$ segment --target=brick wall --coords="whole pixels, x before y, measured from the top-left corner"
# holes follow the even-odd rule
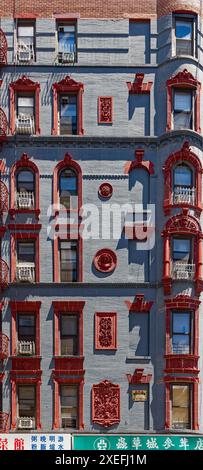
[[[200,7],[201,1],[199,0],[158,0],[157,3],[157,10],[158,16],[162,16],[177,10],[186,11],[190,11],[190,10],[197,13],[200,11]]]

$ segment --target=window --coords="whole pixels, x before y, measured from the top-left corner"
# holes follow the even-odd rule
[[[175,354],[192,354],[192,345],[191,330],[192,332],[191,325],[191,313],[189,312],[173,312],[172,315],[172,353]]]
[[[62,135],[76,135],[77,133],[77,96],[75,95],[60,95],[59,98],[59,134]]]
[[[189,166],[184,164],[180,164],[174,169],[173,178],[173,203],[176,204],[188,203],[193,205],[195,204],[196,192],[194,187],[193,186],[193,173]]]
[[[76,282],[77,280],[77,265],[78,259],[77,261],[78,256],[77,251],[78,253],[78,245],[76,241],[60,241],[59,250],[60,248],[60,278],[61,282]]]
[[[17,95],[17,99],[16,120],[16,129],[17,133],[22,134],[34,134],[35,132],[35,100],[34,96],[22,95]]]
[[[76,25],[74,24],[62,24],[58,25],[58,59],[59,63],[67,63],[76,61]]]
[[[18,388],[18,417],[21,418],[26,418],[30,417],[35,419],[36,413],[36,393],[35,386],[25,385],[19,385]]]
[[[61,400],[61,427],[66,429],[67,428],[78,428],[78,387],[75,385],[62,385],[61,388],[61,392],[60,396]]]
[[[172,401],[172,429],[191,429],[191,389],[189,385],[171,385]]]
[[[189,90],[180,90],[175,89],[174,92],[174,110],[173,114],[174,130],[185,129],[193,129],[193,91]]]
[[[35,59],[35,25],[34,23],[29,21],[25,22],[22,22],[18,21],[17,28],[17,58],[19,62],[30,62],[30,61]]]
[[[74,170],[70,168],[66,168],[60,172],[59,179],[59,188],[60,204],[64,206],[65,206],[66,210],[71,208],[76,209],[78,208],[77,200],[78,200],[77,196],[78,192],[77,185],[77,176]]]
[[[18,354],[21,355],[31,356],[31,355],[35,354],[36,346],[36,334],[35,315],[33,314],[21,314],[19,313],[17,318],[18,322],[17,330],[18,344]]]
[[[33,209],[35,206],[35,176],[33,172],[27,169],[23,169],[19,171],[18,171],[16,175],[16,204],[15,204],[17,209]]]
[[[35,282],[35,241],[17,241],[17,254],[16,273],[17,281],[21,282],[25,281],[26,282]]]
[[[191,258],[191,240],[189,239],[177,238],[173,238],[173,260],[175,261],[179,261],[185,263],[186,263],[190,262]]]
[[[192,19],[176,18],[175,23],[176,48],[176,55],[194,55],[194,20]]]
[[[61,318],[61,326],[60,330],[61,336],[61,355],[64,356],[71,356],[78,355],[79,353],[79,335],[78,314],[71,315],[69,314],[62,314],[60,318]]]

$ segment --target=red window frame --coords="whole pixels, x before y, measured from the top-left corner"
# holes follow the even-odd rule
[[[10,254],[11,270],[11,282],[15,282],[16,272],[16,240],[35,240],[35,268],[36,278],[35,283],[39,283],[40,281],[40,265],[39,244],[39,233],[30,233],[26,232],[24,233],[14,231],[16,232],[14,232],[10,234],[11,244]],[[24,229],[28,229],[30,227],[25,225]],[[18,228],[18,226],[16,226],[16,231]]]
[[[196,92],[196,96],[194,114],[194,131],[200,133],[201,133],[200,118],[200,100],[201,82],[194,78],[192,74],[186,69],[183,70],[176,75],[168,80],[167,80],[166,84],[167,88],[167,124],[166,131],[170,131],[173,130],[172,123],[172,119],[173,97],[173,90],[176,89],[194,90]]]
[[[36,377],[19,377],[12,372],[11,373],[11,379],[10,377],[11,383],[11,430],[16,430],[17,422],[17,386],[18,384],[23,385],[36,385],[36,428],[37,430],[41,430],[42,426],[41,425],[41,392],[40,388],[41,384],[41,371],[39,371],[39,375]]]
[[[53,301],[54,315],[54,356],[60,356],[60,315],[61,313],[72,314],[78,314],[79,318],[79,356],[83,357],[83,310],[85,303],[84,301]]]
[[[10,130],[12,135],[15,134],[15,101],[16,93],[20,92],[29,93],[33,94],[35,97],[35,135],[39,135],[40,133],[40,127],[39,123],[40,119],[40,84],[29,79],[27,76],[24,75],[16,81],[11,83],[9,87],[10,91]]]
[[[199,222],[194,216],[188,215],[188,209],[183,209],[183,214],[179,214],[169,219],[162,234],[164,241],[163,266],[163,274],[164,294],[170,294],[172,286],[171,269],[171,237],[179,235],[179,236],[184,235],[188,237],[194,237],[194,256],[196,267],[195,275],[194,277],[196,293],[198,294],[201,293],[203,287],[202,268],[203,264],[202,247],[202,240],[203,236]]]
[[[78,391],[78,429],[80,430],[84,429],[83,416],[83,412],[84,390],[84,381],[83,377],[72,378],[68,377],[61,377],[56,374],[56,373],[53,375],[54,391],[54,416],[53,429],[61,429],[60,424],[60,385],[68,385],[72,384],[74,385],[78,385],[79,390]]]
[[[64,79],[57,83],[54,83],[52,87],[53,93],[53,120],[52,135],[58,135],[58,98],[60,94],[72,94],[77,96],[77,135],[84,135],[83,124],[83,98],[84,86],[82,82],[77,82],[71,78],[68,74]]]
[[[17,315],[20,313],[32,313],[35,315],[36,319],[36,356],[40,356],[40,314],[41,302],[39,301],[11,301],[10,303],[11,315],[11,354],[12,356],[16,356],[17,348]]]
[[[190,142],[186,141],[181,149],[173,154],[169,155],[163,168],[164,178],[164,211],[165,215],[169,215],[172,208],[175,207],[184,207],[193,206],[199,216],[203,208],[202,201],[202,174],[203,170],[202,165],[199,159],[190,149],[189,143]],[[172,204],[173,181],[173,177],[172,173],[176,165],[181,163],[189,163],[193,170],[195,182],[196,194],[196,200],[194,206],[190,204],[186,203]]]
[[[39,171],[38,167],[36,165],[25,152],[21,157],[17,162],[12,165],[10,172],[10,181],[11,185],[10,192],[10,206],[9,213],[12,219],[15,215],[17,213],[34,213],[38,219],[40,214],[39,201],[39,177],[40,179]],[[16,178],[16,174],[18,170],[22,169],[25,168],[30,169],[34,173],[35,179],[35,209],[16,209],[15,206],[15,200]]]
[[[192,385],[193,388],[192,393],[192,429],[195,430],[199,430],[198,415],[198,387],[199,379],[195,377],[185,377],[169,376],[164,378],[166,391],[165,394],[165,428],[166,430],[170,430],[172,426],[171,405],[171,385],[185,384],[186,385]]]

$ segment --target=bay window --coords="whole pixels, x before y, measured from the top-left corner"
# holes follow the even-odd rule
[[[61,415],[61,428],[67,429],[68,428],[78,428],[78,420],[79,422],[78,415],[78,386],[76,385],[61,385],[60,390]]]
[[[69,314],[61,314],[60,319],[60,333],[61,351],[61,355],[64,356],[74,356],[79,354],[79,321],[78,314],[74,314],[72,315],[68,313]]]
[[[192,90],[182,89],[175,89],[174,91],[173,114],[173,116],[174,130],[187,129],[193,129],[194,125],[194,115],[193,111],[194,103],[193,104],[194,98],[194,94]]]
[[[183,384],[179,385],[172,384],[171,387],[172,414],[172,429],[191,429],[191,389],[190,385]]]
[[[193,350],[192,345],[192,317],[191,312],[173,312],[172,315],[172,354],[192,354]]]
[[[77,269],[78,261],[78,245],[77,241],[74,241],[60,240],[59,244],[60,256],[60,278],[61,282],[76,282],[78,278],[78,267]]]
[[[71,63],[76,61],[76,25],[74,24],[59,24],[58,27],[58,62],[61,63]]]
[[[175,26],[176,48],[176,55],[194,55],[195,49],[195,25],[194,18],[186,18],[176,17],[175,22]]]

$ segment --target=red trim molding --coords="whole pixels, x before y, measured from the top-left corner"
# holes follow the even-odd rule
[[[83,98],[84,86],[82,83],[74,81],[68,74],[64,79],[57,83],[54,83],[52,87],[53,93],[53,122],[52,135],[58,135],[58,96],[63,93],[73,94],[77,96],[77,111],[78,115],[77,124],[77,135],[84,135],[83,124]]]
[[[39,233],[27,233],[13,232],[10,234],[11,246],[10,251],[11,273],[11,282],[16,282],[16,240],[35,240],[35,282],[38,283],[40,282],[40,264],[39,243]]]
[[[9,213],[12,219],[13,218],[14,218],[16,213],[34,213],[38,219],[40,214],[39,201],[39,170],[35,163],[34,163],[26,153],[23,153],[21,157],[17,162],[12,165],[10,172],[10,181],[11,185],[10,198],[10,206]],[[16,174],[19,169],[24,169],[22,168],[27,168],[31,170],[34,174],[35,178],[35,209],[31,210],[25,209],[16,209],[15,204],[15,195],[16,183],[15,178],[16,180]]]
[[[106,248],[102,248],[104,249],[99,250],[94,257],[93,263],[97,271],[104,273],[109,273],[114,271],[117,266],[117,258],[116,254],[113,250]]]
[[[178,207],[182,206],[194,208],[197,214],[200,215],[203,207],[202,204],[202,176],[203,170],[202,165],[199,158],[191,151],[190,146],[188,141],[186,141],[183,146],[180,150],[170,155],[167,159],[165,164],[163,168],[164,178],[164,211],[165,215],[169,215],[172,207]],[[195,205],[187,203],[182,202],[178,204],[173,204],[172,197],[173,187],[173,175],[172,173],[176,165],[184,162],[189,163],[192,167],[194,171],[194,186],[196,189],[196,198]]]
[[[177,235],[181,235],[194,236],[195,240],[194,261],[196,265],[196,270],[194,278],[196,290],[196,293],[199,294],[202,290],[203,286],[202,271],[203,260],[202,251],[202,236],[201,227],[198,220],[192,215],[188,215],[188,210],[183,208],[183,214],[176,215],[169,219],[162,234],[164,241],[163,277],[164,291],[165,294],[170,294],[172,286],[171,269],[171,242],[171,238],[174,234]]]
[[[133,83],[129,82],[127,82],[128,89],[130,94],[149,94],[151,90],[153,84],[154,83],[150,81],[146,83],[142,82],[144,81],[144,75],[146,74],[140,73],[136,73],[135,78]]]
[[[112,383],[106,380],[96,385],[94,384],[92,388],[92,422],[106,428],[120,423],[120,386]]]
[[[201,133],[200,120],[200,99],[201,83],[195,78],[193,76],[187,69],[180,72],[175,76],[170,79],[166,81],[167,89],[167,126],[166,130],[171,132],[172,128],[172,112],[173,90],[174,88],[178,88],[191,89],[196,91],[195,110],[195,121],[194,130],[199,133]]]
[[[95,350],[117,350],[117,312],[95,312]]]
[[[112,124],[113,122],[113,97],[111,96],[104,96],[106,97],[101,96],[99,97],[98,98],[98,123],[101,124]]]
[[[24,75],[16,81],[11,83],[9,87],[10,91],[10,129],[12,134],[15,134],[15,94],[19,92],[29,93],[33,93],[35,97],[35,134],[38,135],[40,134],[40,127],[39,123],[40,119],[39,117],[40,111],[40,99],[39,101],[40,93],[40,84],[34,82],[27,77],[27,76]]]
[[[60,315],[61,313],[72,314],[74,313],[79,315],[79,356],[83,357],[83,310],[85,305],[85,301],[53,301],[52,306],[53,304],[54,314],[54,356],[60,356],[60,340],[59,342],[60,334]]]
[[[195,430],[199,430],[198,413],[198,387],[199,379],[195,377],[183,377],[169,376],[164,378],[165,385],[166,389],[165,398],[165,428],[166,430],[170,430],[172,426],[171,419],[171,385],[181,383],[186,385],[191,384],[192,384],[193,388],[192,399],[193,397],[192,406],[192,429]]]
[[[144,169],[151,175],[154,174],[154,164],[150,161],[143,161],[145,151],[143,150],[145,149],[136,149],[135,152],[135,160],[132,162],[127,162],[125,165],[124,169],[124,173],[127,174],[134,170],[139,168]]]
[[[154,303],[153,301],[149,301],[145,300],[145,296],[142,294],[138,294],[135,296],[135,300],[132,304],[130,301],[126,300],[125,302],[129,311],[129,313],[133,313],[140,312],[138,313],[144,312],[149,313]]]
[[[31,313],[35,314],[36,318],[36,356],[40,356],[40,314],[41,302],[39,301],[11,301],[10,303],[11,317],[11,354],[12,356],[16,356],[17,352],[17,314],[20,313]]]
[[[70,378],[72,377],[60,377],[55,371],[52,375],[52,377],[54,385],[54,416],[53,429],[59,429],[61,428],[60,423],[60,384],[65,385],[71,384],[75,385],[78,384],[78,389],[79,387],[78,394],[78,405],[79,409],[78,418],[79,418],[78,427],[79,431],[84,429],[83,414],[84,391],[84,378],[82,377]]]
[[[129,384],[133,385],[136,384],[149,384],[152,378],[152,374],[150,374],[144,375],[144,369],[135,369],[134,374],[126,374],[128,379]]]
[[[17,385],[20,384],[27,385],[32,384],[36,384],[36,428],[37,430],[41,430],[42,426],[41,425],[41,398],[40,394],[41,378],[41,374],[34,378],[24,377],[20,377],[15,374],[14,375],[11,370],[10,376],[11,384],[11,428],[12,430],[16,430],[17,422]]]

